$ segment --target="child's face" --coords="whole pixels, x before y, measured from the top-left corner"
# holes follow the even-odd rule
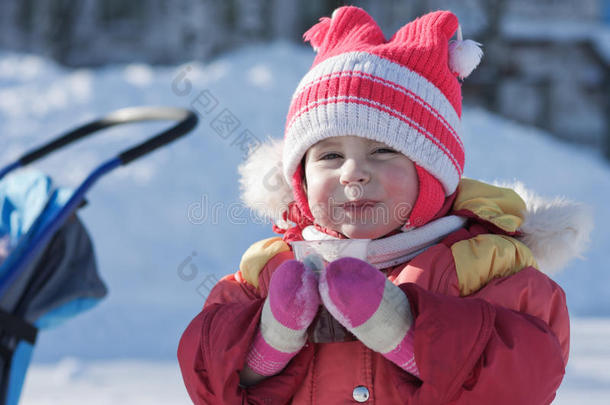
[[[418,194],[418,179],[414,164],[410,159],[383,143],[355,136],[339,136],[326,139],[309,148],[305,156],[305,182],[304,186],[310,208],[317,223],[322,226],[340,232],[350,238],[378,238],[404,225],[415,202]],[[369,201],[362,207],[349,206],[349,201]]]

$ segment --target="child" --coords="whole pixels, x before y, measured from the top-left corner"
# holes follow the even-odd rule
[[[178,357],[188,393],[195,404],[332,404],[362,402],[382,404],[550,404],[562,379],[568,357],[569,321],[563,290],[537,269],[537,261],[548,268],[558,267],[583,249],[588,219],[574,206],[563,204],[528,206],[515,191],[463,178],[464,148],[458,135],[461,112],[460,82],[477,64],[481,54],[476,42],[450,39],[458,29],[457,17],[446,11],[432,12],[402,27],[388,42],[367,12],[355,7],[342,7],[310,29],[304,36],[318,53],[312,67],[299,84],[289,108],[284,142],[274,141],[255,150],[240,169],[245,201],[251,208],[274,219],[273,230],[284,235],[255,243],[244,253],[237,273],[224,277],[211,292],[200,314],[189,324],[179,344]],[[289,241],[322,239],[371,239],[367,261],[346,257],[331,262],[317,275],[311,270],[321,265],[314,259],[296,262]]]

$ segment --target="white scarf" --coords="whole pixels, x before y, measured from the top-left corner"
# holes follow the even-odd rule
[[[438,219],[428,223],[421,227],[410,230],[405,232],[382,238],[373,240],[368,240],[367,255],[367,261],[377,268],[382,269],[407,262],[444,238],[451,233],[463,227],[467,220],[466,218],[454,215],[450,215]],[[320,231],[312,225],[303,228],[302,235],[305,241],[330,240],[338,240],[340,239]]]

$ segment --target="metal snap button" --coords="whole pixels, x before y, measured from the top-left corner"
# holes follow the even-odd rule
[[[353,393],[353,399],[357,401],[358,402],[366,402],[369,398],[369,390],[364,386],[358,386],[354,388]]]

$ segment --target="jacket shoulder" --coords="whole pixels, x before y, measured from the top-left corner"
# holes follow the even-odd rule
[[[446,239],[446,243],[450,248],[454,260],[460,295],[464,296],[474,293],[495,278],[510,276],[529,266],[538,267],[530,248],[518,239],[520,233],[519,229],[523,222],[526,209],[526,205],[522,198],[512,189],[495,186],[471,179],[463,178],[460,182],[455,200],[452,208],[454,213],[471,219],[470,226]]]
[[[510,276],[527,267],[538,267],[533,254],[527,246],[514,237],[494,234],[481,234],[453,243],[450,247],[454,262],[461,296],[465,296],[474,293],[495,278]]]
[[[271,237],[254,243],[248,248],[242,256],[239,267],[242,277],[246,282],[255,287],[259,287],[259,275],[267,263],[275,256],[280,253],[285,252],[290,250],[290,246],[280,237]]]
[[[522,198],[512,189],[495,186],[486,183],[471,179],[463,178],[459,183],[456,197],[452,207],[453,213],[459,215],[471,218],[478,222],[487,224],[494,233],[508,234],[514,236],[519,234],[519,228],[523,222],[526,209],[526,205]]]

